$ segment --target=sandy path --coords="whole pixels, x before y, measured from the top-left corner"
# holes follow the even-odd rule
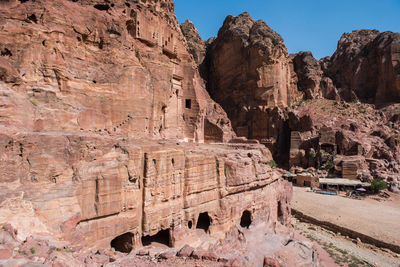
[[[294,187],[293,194],[292,207],[306,215],[310,216],[322,221],[327,221],[338,225],[361,233],[382,241],[400,246],[400,202],[398,198],[394,198],[394,200],[390,201],[379,202],[371,199],[359,200],[352,199],[339,196],[335,196],[323,195],[310,192],[308,188]]]

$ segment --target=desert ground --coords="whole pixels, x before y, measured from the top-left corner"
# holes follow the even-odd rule
[[[293,210],[298,211],[319,221],[332,223],[340,227],[348,229],[390,244],[400,245],[400,196],[391,193],[389,198],[384,200],[377,197],[367,197],[361,200],[348,198],[341,194],[335,196],[318,194],[311,191],[310,189],[302,187],[293,187],[293,197],[292,206]],[[365,245],[361,246],[362,241],[352,242],[351,238],[335,234],[331,231],[324,230],[320,227],[302,225],[301,223],[297,222],[294,227],[298,229],[304,234],[314,240],[318,240],[318,243],[332,251],[336,250],[328,247],[336,246],[341,249],[347,250],[372,266],[395,266],[400,265],[400,255],[392,252],[386,249],[381,250],[371,245]],[[385,256],[380,255],[382,251],[386,251]]]

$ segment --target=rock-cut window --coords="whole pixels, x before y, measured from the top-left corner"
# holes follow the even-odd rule
[[[185,106],[187,109],[191,109],[191,99],[186,99],[185,102]]]

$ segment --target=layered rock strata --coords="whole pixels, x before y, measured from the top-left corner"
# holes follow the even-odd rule
[[[239,223],[245,211],[253,224],[263,223],[289,225],[291,186],[280,178],[280,174],[267,164],[272,158],[268,149],[258,144],[223,143],[235,137],[230,122],[223,109],[210,98],[189,53],[173,11],[173,2],[169,0],[155,1],[11,1],[0,2],[0,48],[1,52],[0,83],[0,149],[1,159],[0,218],[18,228],[18,238],[22,240],[35,233],[46,233],[78,246],[103,246],[126,252],[161,238],[166,246],[178,247],[198,240],[199,229],[218,240]]]
[[[262,22],[254,22],[246,12],[238,17],[228,16],[219,32],[218,37],[209,44],[205,59],[200,67],[208,66],[210,74],[202,76],[208,80],[208,90],[227,111],[237,135],[256,139],[269,148],[275,161],[282,167],[288,168],[300,166],[304,168],[312,167],[325,169],[323,176],[330,175],[368,181],[374,178],[384,179],[393,191],[398,191],[399,183],[397,176],[399,172],[398,143],[398,116],[395,111],[397,104],[389,104],[397,101],[398,34],[389,32],[381,33],[374,30],[361,30],[344,34],[338,43],[338,48],[332,57],[327,57],[317,61],[310,52],[301,52],[287,57],[283,44],[277,41],[282,39]],[[288,64],[291,80],[290,90],[285,90],[277,81],[273,87],[290,93],[287,103],[276,101],[267,106],[255,96],[254,92],[267,92],[254,85],[254,81],[260,82],[263,78],[253,73],[264,73],[266,78],[276,81],[277,73],[273,68],[263,72],[256,66],[271,66],[277,62]],[[383,109],[379,110],[372,106],[359,103],[359,101],[377,104],[385,104]],[[278,49],[282,49],[284,56],[276,57]],[[190,35],[184,35],[189,40],[194,38]],[[351,103],[341,103],[342,99]]]
[[[289,219],[291,190],[290,185],[280,180],[279,174],[266,164],[271,159],[269,151],[259,145],[177,145],[171,142],[164,144],[141,143],[137,140],[125,140],[106,137],[68,134],[60,135],[39,133],[14,136],[1,135],[2,155],[7,156],[2,161],[2,176],[3,186],[1,191],[2,205],[1,220],[9,222],[19,229],[19,236],[23,237],[36,232],[46,232],[55,233],[76,244],[108,246],[113,238],[128,232],[133,234],[132,247],[141,247],[142,236],[153,236],[162,230],[169,230],[170,246],[177,246],[196,241],[196,227],[201,213],[206,213],[210,220],[209,233],[217,237],[240,222],[240,218],[245,210],[250,211],[253,222],[273,222],[279,219],[285,226]],[[20,207],[10,213],[6,211],[16,205]],[[29,224],[35,227],[29,228]]]
[[[51,1],[40,3],[32,1],[9,1],[4,3],[1,10],[2,29],[0,46],[2,65],[2,87],[5,92],[3,99],[2,121],[9,129],[41,132],[56,131],[115,134],[121,134],[138,138],[174,138],[181,140],[204,142],[212,141],[228,141],[232,136],[230,123],[221,107],[210,99],[183,42],[183,37],[173,11],[173,3],[169,1],[153,2],[141,2],[129,1],[124,3],[97,1]]]

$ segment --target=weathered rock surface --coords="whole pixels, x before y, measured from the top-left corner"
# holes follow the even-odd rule
[[[186,49],[180,29],[173,12],[173,3],[169,1],[136,3],[127,1],[129,7],[123,3],[109,3],[102,5],[102,1],[51,1],[41,4],[31,1],[22,2],[10,1],[1,11],[2,27],[0,48],[2,64],[0,73],[3,90],[8,92],[2,96],[2,115],[2,119],[11,129],[42,132],[53,131],[119,133],[137,138],[145,137],[170,138],[204,141],[204,133],[222,141],[231,139],[230,123],[222,109],[210,99]]]
[[[340,100],[340,97],[330,78],[325,76],[321,67],[320,63],[313,57],[311,52],[300,52],[291,56],[293,61],[294,70],[297,75],[297,86],[298,90],[304,94],[304,99],[314,99],[323,97],[324,98],[336,100]]]
[[[381,33],[375,30],[358,30],[350,33],[344,33],[338,43],[337,50],[330,59],[328,65],[326,72],[333,80],[337,88],[340,88],[344,93],[348,95],[348,91],[354,92],[359,99],[364,102],[376,104],[380,104],[396,102],[400,101],[400,33],[385,32]]]
[[[201,38],[197,30],[191,21],[187,20],[185,22],[181,24],[181,30],[187,41],[188,46],[190,54],[192,54],[195,61],[197,65],[199,65],[203,63],[206,51],[206,44]]]
[[[322,71],[320,65],[317,60],[313,57],[311,52],[300,52],[292,56],[293,58],[294,71],[297,73],[298,80],[297,84],[298,90],[304,92],[306,99],[312,99],[316,98],[320,96],[320,85],[322,77]]]
[[[254,138],[251,133],[252,128],[249,122],[253,118],[252,113],[259,111],[264,112],[265,109],[277,106],[286,107],[297,97],[297,88],[292,76],[295,74],[290,63],[290,59],[281,36],[275,32],[263,21],[254,21],[247,12],[235,17],[230,15],[226,18],[222,27],[219,31],[218,36],[208,48],[206,63],[208,64],[208,89],[214,100],[222,105],[232,122],[233,127],[236,133],[240,132],[239,128],[248,128],[244,134],[238,135]]]
[[[399,142],[398,137],[400,126],[394,118],[398,104],[390,105],[380,110],[369,104],[340,102],[323,99],[318,99],[310,101],[306,101],[296,108],[297,117],[307,116],[311,123],[310,127],[300,128],[292,123],[290,127],[291,131],[290,152],[290,166],[324,168],[336,177],[342,177],[369,181],[375,178],[381,178],[396,191],[400,184],[399,175]],[[307,125],[303,122],[297,125]]]
[[[172,0],[150,1],[115,1],[81,0],[77,1],[45,0],[41,1],[2,1],[0,7],[0,49],[1,53],[0,82],[0,222],[8,222],[19,231],[16,237],[4,234],[4,239],[22,252],[21,258],[13,251],[5,265],[36,262],[74,266],[87,265],[102,265],[116,260],[105,252],[83,254],[84,248],[101,247],[127,252],[155,242],[161,243],[161,249],[171,247],[180,248],[186,244],[211,246],[240,224],[245,213],[254,225],[267,223],[271,231],[277,225],[287,230],[290,214],[291,185],[281,178],[281,173],[267,164],[272,160],[271,152],[257,142],[225,143],[235,137],[230,121],[222,108],[210,98],[188,49],[174,13],[174,6]],[[49,244],[52,239],[61,239],[69,245],[63,246]],[[201,255],[203,261],[211,261],[214,253]],[[253,27],[255,32],[267,25],[259,23]],[[71,245],[75,254],[71,255],[58,250],[70,250]],[[253,43],[262,42],[254,32]],[[10,256],[9,249],[5,248],[3,259]],[[171,256],[168,251],[163,251],[164,259]],[[25,241],[22,246],[13,243]]]
[[[289,168],[294,166],[328,168],[331,175],[364,179],[380,178],[386,181],[393,190],[397,192],[400,181],[396,178],[399,170],[397,123],[398,114],[394,112],[395,105],[389,106],[380,111],[371,106],[365,106],[360,103],[354,104],[359,100],[377,104],[397,102],[398,82],[398,34],[389,32],[383,33],[372,30],[362,30],[343,35],[338,44],[338,48],[334,55],[317,61],[310,52],[302,52],[288,56],[281,37],[260,20],[256,22],[245,12],[237,17],[228,16],[219,32],[218,37],[209,43],[205,59],[200,68],[207,67],[209,72],[203,76],[207,81],[207,88],[216,101],[222,105],[232,122],[233,129],[238,136],[257,140],[271,150],[274,159],[280,166]],[[341,100],[355,102],[350,104],[340,103]],[[389,132],[384,126],[394,129]],[[325,151],[324,146],[329,147],[329,152]]]

